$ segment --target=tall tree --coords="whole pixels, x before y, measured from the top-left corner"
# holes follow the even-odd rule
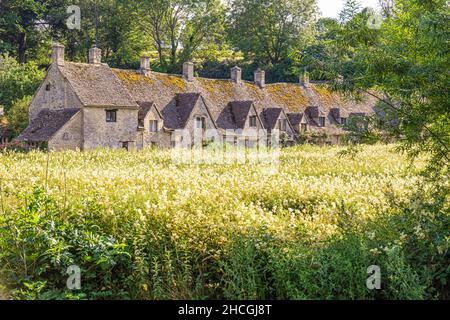
[[[339,19],[341,23],[344,23],[352,19],[355,15],[361,11],[361,5],[359,1],[355,0],[347,0],[344,4],[343,8],[339,15]]]
[[[143,17],[141,21],[142,27],[149,31],[150,36],[157,51],[160,65],[169,71],[176,71],[182,61],[191,59],[197,50],[209,42],[214,41],[217,34],[217,30],[223,30],[225,12],[220,0],[146,0],[138,4]]]
[[[422,1],[418,0],[397,0],[391,13],[378,25],[369,24],[369,18],[374,14],[367,9],[356,16],[339,29],[336,39],[328,48],[326,70],[336,78],[342,79],[334,84],[337,89],[352,93],[364,92],[378,98],[385,119],[388,114],[389,120],[396,119],[395,124],[377,119],[373,119],[374,128],[383,130],[402,142],[403,149],[413,156],[422,153],[431,155],[431,168],[435,168],[438,172],[449,170],[450,158],[450,98],[449,94],[450,80],[450,54],[448,43],[450,36],[450,15],[447,1],[443,0]]]
[[[49,18],[49,13],[59,13],[66,8],[64,4],[66,0],[4,0],[0,2],[0,39],[0,51],[8,51],[16,57],[20,63],[25,63],[28,57],[27,52],[32,48],[36,48],[42,39],[48,35],[45,33],[55,25],[50,24],[53,20]],[[53,9],[58,7],[58,10]]]
[[[289,56],[290,51],[294,48],[298,47],[307,29],[315,19],[317,10],[316,0],[236,0],[231,3],[229,18],[230,38],[235,47],[243,52],[247,59],[263,65],[274,65],[279,63],[285,58]]]

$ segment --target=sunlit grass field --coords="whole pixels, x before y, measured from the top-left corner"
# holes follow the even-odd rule
[[[269,171],[265,165],[250,164],[176,164],[170,151],[150,150],[135,152],[104,150],[84,152],[26,153],[0,153],[0,208],[3,237],[0,241],[3,283],[13,298],[126,299],[197,299],[220,298],[245,299],[288,299],[423,298],[437,295],[429,275],[422,274],[408,257],[411,244],[433,236],[414,211],[421,206],[416,203],[418,186],[422,185],[420,193],[426,198],[428,190],[418,172],[425,166],[421,158],[411,162],[396,151],[394,145],[362,146],[360,152],[347,154],[342,147],[301,146],[282,150],[279,165]],[[65,269],[72,264],[79,265],[84,272],[84,288],[72,292],[65,287]],[[367,268],[371,265],[381,265],[385,272],[383,290],[370,290],[366,288]],[[448,238],[442,243],[433,243],[432,254],[447,256]],[[439,210],[426,213],[432,219],[441,219]]]

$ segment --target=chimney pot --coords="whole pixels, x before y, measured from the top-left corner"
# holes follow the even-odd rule
[[[89,51],[89,63],[92,64],[100,64],[101,62],[101,53],[102,55],[101,49],[99,49],[95,44]]]
[[[236,66],[231,69],[231,79],[233,83],[240,84],[242,81],[242,69],[237,66]]]
[[[261,88],[265,88],[266,84],[265,83],[265,71],[264,71],[259,68],[254,72],[254,78],[255,84]]]
[[[183,78],[184,78],[188,81],[193,81],[194,79],[194,65],[193,63],[189,61],[190,62],[185,62],[183,65]]]
[[[150,67],[150,58],[146,55],[145,55],[141,57],[140,68],[140,70],[144,73],[149,72],[151,70]]]
[[[58,43],[54,43],[52,46],[52,63],[56,64],[57,65],[64,65],[64,53],[65,47],[62,45]]]
[[[310,83],[309,74],[309,73],[305,71],[299,78],[299,80],[300,84],[306,87],[308,87]]]

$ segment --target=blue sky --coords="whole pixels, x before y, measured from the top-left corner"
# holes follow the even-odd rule
[[[326,17],[330,17],[337,18],[343,6],[344,0],[318,0],[319,7],[322,13],[322,16]],[[362,7],[368,7],[377,8],[378,6],[378,0],[360,0],[359,2],[361,3]]]

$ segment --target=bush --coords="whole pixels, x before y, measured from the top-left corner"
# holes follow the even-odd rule
[[[112,236],[104,234],[92,216],[93,212],[86,212],[85,216],[76,217],[67,212],[61,211],[53,200],[44,193],[42,189],[36,188],[33,193],[24,198],[25,205],[16,212],[2,216],[0,222],[0,260],[2,264],[1,273],[11,291],[13,297],[22,299],[79,298],[97,298],[128,297],[122,286],[124,282],[123,274],[127,274],[130,264],[130,255],[126,250],[126,245],[115,240]],[[83,289],[74,296],[65,286],[67,278],[67,267],[77,265],[81,268],[83,276]]]
[[[31,101],[32,97],[30,96],[26,96],[21,99],[14,101],[12,106],[10,110],[6,114],[8,121],[9,127],[12,132],[13,136],[16,137],[27,127],[29,122],[29,118],[28,107]]]

